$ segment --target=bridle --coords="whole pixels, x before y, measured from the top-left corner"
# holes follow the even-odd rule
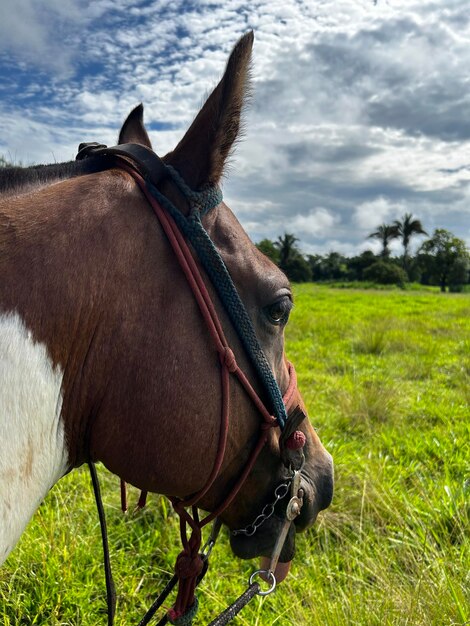
[[[282,395],[258,340],[253,325],[226,267],[202,223],[202,217],[222,201],[222,194],[218,186],[208,186],[197,192],[190,189],[176,170],[166,164],[152,151],[138,144],[126,144],[110,148],[99,144],[81,144],[77,156],[78,160],[92,156],[102,158],[112,167],[118,167],[131,175],[152,208],[170,244],[196,301],[219,358],[222,405],[217,451],[211,472],[204,486],[196,493],[186,498],[169,497],[180,520],[180,532],[183,549],[176,560],[175,575],[179,583],[176,601],[165,618],[173,624],[190,624],[197,607],[194,590],[207,568],[208,552],[200,553],[203,527],[215,520],[232,502],[244,484],[268,438],[268,430],[279,425],[281,429],[281,458],[291,474],[287,484],[291,497],[286,510],[286,520],[275,547],[269,570],[265,573],[271,584],[270,592],[275,586],[274,569],[291,523],[300,512],[302,501],[300,486],[300,466],[293,461],[303,457],[300,451],[305,443],[305,435],[296,428],[306,415],[295,404],[297,383],[294,367],[288,362],[289,382],[286,392]],[[200,520],[197,504],[209,490],[218,476],[223,463],[229,426],[230,406],[230,376],[236,377],[262,418],[258,439],[243,469],[228,494],[212,513]],[[263,401],[239,366],[225,335],[213,302],[188,242],[192,247],[218,294],[265,391],[269,404]],[[114,623],[115,597],[109,562],[105,524],[95,467],[89,462],[100,518],[105,556],[108,605],[108,626]],[[186,217],[158,188],[165,179],[171,179],[189,204],[189,213]],[[251,578],[249,588],[254,593],[265,594]],[[268,516],[262,512],[256,519],[254,531]],[[138,626],[144,626],[153,615],[151,608]],[[210,542],[208,553],[212,548],[216,536],[215,530]],[[245,529],[234,531],[243,534]]]

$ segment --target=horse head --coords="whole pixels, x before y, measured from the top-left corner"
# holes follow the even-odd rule
[[[291,372],[284,350],[284,331],[293,305],[291,288],[284,273],[255,247],[226,203],[222,203],[204,218],[205,227],[225,263],[254,325],[260,344],[282,392],[289,388]],[[241,114],[248,89],[250,61],[253,38],[251,33],[240,40],[229,59],[225,73],[177,147],[162,160],[176,169],[192,189],[197,189],[220,182],[228,156],[238,136]],[[251,523],[265,505],[273,500],[276,487],[286,479],[289,464],[300,461],[301,453],[289,452],[278,429],[271,429],[268,442],[239,494],[220,517],[231,530],[231,546],[236,555],[246,559],[258,556],[269,557],[283,521],[283,510],[288,497],[275,507],[274,513],[251,536],[236,531]],[[330,505],[333,488],[332,460],[322,445],[308,418],[299,390],[295,387],[289,405],[304,418],[298,426],[305,438],[301,488],[303,495],[303,505],[281,553],[281,561],[288,562],[293,558],[295,530],[304,530],[314,522],[319,511]],[[234,483],[255,444],[260,425],[260,416],[254,405],[238,385],[232,391],[232,409],[229,441],[223,465],[216,482],[199,504],[208,510],[216,509],[228,487]],[[200,484],[202,475],[209,470],[214,451],[207,450],[207,442],[215,440],[213,426],[205,426],[194,419],[186,425],[187,432],[198,431],[207,433],[204,448],[205,471],[195,457],[191,470],[192,478],[187,486],[178,488],[179,493],[192,493]],[[263,398],[263,391],[235,331],[217,297],[213,294],[226,334],[240,364]],[[143,108],[141,104],[131,112],[120,132],[119,143],[139,143],[151,148],[151,143],[143,122]],[[207,362],[206,346],[198,356],[195,348],[192,356],[198,372],[198,377],[188,361],[182,369],[183,380],[177,380],[177,387],[183,392],[188,378],[197,377],[201,386],[214,385],[217,378],[202,364]],[[210,413],[218,415],[218,394],[213,387],[209,394],[188,391],[194,417]],[[162,185],[162,192],[173,201],[184,214],[188,211],[185,199],[170,180]],[[201,322],[191,322],[189,331],[179,323],[179,332],[201,334]],[[134,479],[133,483],[158,492],[159,485]],[[146,426],[147,434],[152,432],[152,426]]]
[[[129,173],[120,168],[102,167],[98,158],[87,163],[58,164],[14,173],[25,182],[0,200],[0,378],[5,382],[0,387],[0,485],[5,492],[0,500],[0,513],[8,522],[0,528],[0,560],[6,558],[43,496],[63,474],[87,461],[101,461],[118,476],[141,489],[180,498],[199,492],[209,479],[217,455],[223,397],[220,380],[220,361],[185,277],[149,204]],[[229,208],[222,202],[203,218],[204,225],[225,263],[253,325],[262,350],[282,393],[292,387],[293,375],[284,353],[284,331],[293,302],[288,280],[281,271],[256,249]],[[232,52],[222,78],[175,149],[163,158],[195,191],[218,183],[223,175],[227,159],[238,136],[242,109],[246,99],[253,36],[244,36]],[[270,428],[265,444],[240,491],[221,516],[232,532],[249,525],[267,503],[272,502],[277,487],[299,460],[299,452],[288,449],[278,428]],[[230,418],[224,456],[217,476],[198,504],[208,511],[216,510],[243,470],[260,434],[260,411],[235,378],[230,387]],[[307,413],[297,388],[289,392],[296,428],[303,432],[305,461],[301,470],[303,505],[295,526],[300,531],[313,523],[319,511],[329,505],[332,495],[332,462],[307,418],[296,422]],[[233,552],[242,557],[269,556],[283,517],[283,498],[252,537],[231,533]],[[263,402],[269,403],[257,373],[210,281],[205,281],[236,362]],[[142,107],[135,108],[121,128],[119,142],[151,146],[142,118]],[[163,178],[158,190],[185,216],[189,210],[186,197],[171,178]],[[287,562],[293,557],[295,528],[291,527],[280,559]]]

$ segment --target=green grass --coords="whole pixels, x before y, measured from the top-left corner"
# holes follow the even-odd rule
[[[234,625],[371,626],[448,626],[470,623],[470,549],[469,528],[470,466],[470,297],[428,292],[339,290],[309,285],[296,286],[296,303],[287,332],[287,352],[296,367],[311,419],[336,462],[336,490],[333,505],[321,515],[316,526],[298,538],[298,553],[290,575],[275,594],[263,600],[258,598],[234,621]],[[53,626],[106,624],[98,522],[87,472],[81,469],[66,477],[53,489],[0,573],[0,624],[6,626],[35,624]],[[111,554],[118,593],[117,626],[136,624],[170,574],[178,550],[177,521],[162,497],[152,496],[145,512],[125,517],[119,511],[118,480],[100,468],[110,533]],[[222,535],[200,594],[200,624],[205,624],[242,591],[255,563],[238,561],[230,552],[226,535]]]

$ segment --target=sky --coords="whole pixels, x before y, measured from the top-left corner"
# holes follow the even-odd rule
[[[325,254],[333,250],[351,256],[370,248],[378,253],[381,244],[366,237],[382,223],[389,223],[409,212],[420,219],[430,235],[435,228],[445,228],[470,244],[470,11],[465,0],[212,0],[0,0],[0,156],[24,165],[74,159],[78,143],[89,140],[114,145],[122,122],[133,107],[144,102],[146,123],[155,151],[162,156],[176,145],[223,72],[228,55],[239,37],[252,28],[256,36],[253,53],[253,95],[245,116],[244,140],[238,145],[223,183],[224,197],[254,241],[274,239],[285,232],[294,233],[304,254]],[[391,250],[401,253],[398,240]]]

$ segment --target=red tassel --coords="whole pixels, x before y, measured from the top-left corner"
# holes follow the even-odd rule
[[[286,448],[290,450],[297,450],[303,448],[306,442],[306,436],[302,431],[296,430],[290,435],[286,441]]]

